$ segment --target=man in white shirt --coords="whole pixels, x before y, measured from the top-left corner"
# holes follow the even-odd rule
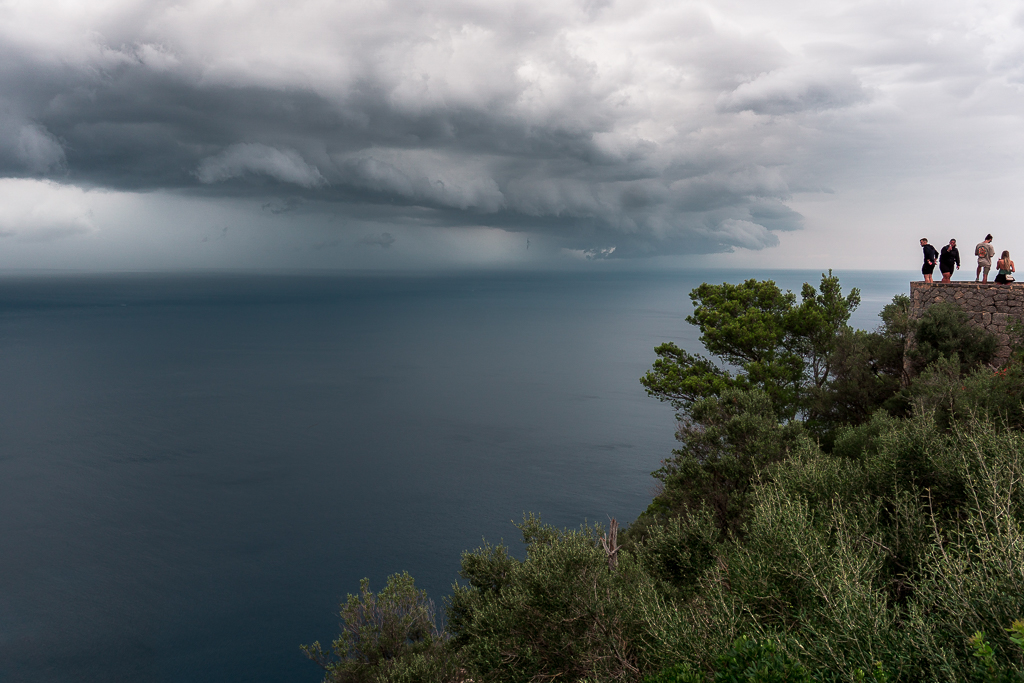
[[[991,243],[993,238],[991,234],[988,234],[983,242],[976,245],[975,254],[978,258],[978,265],[976,275],[976,282],[978,282],[984,269],[984,278],[982,282],[987,283],[991,265],[991,259],[995,254],[995,250]]]

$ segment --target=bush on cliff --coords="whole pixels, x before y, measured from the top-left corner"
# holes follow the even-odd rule
[[[972,418],[944,430],[929,413],[907,419],[877,418],[869,435],[844,434],[837,443],[848,455],[827,454],[806,440],[785,459],[759,473],[750,490],[750,510],[739,534],[720,531],[710,509],[697,510],[650,527],[645,537],[618,551],[613,569],[595,527],[563,532],[529,518],[521,527],[528,552],[519,560],[501,546],[486,546],[463,556],[463,580],[448,604],[449,637],[414,653],[415,639],[397,660],[363,658],[356,662],[363,678],[336,676],[327,680],[517,681],[550,680],[639,681],[678,664],[709,680],[723,680],[720,657],[742,636],[767,644],[817,681],[854,680],[881,670],[894,681],[977,681],[977,658],[970,640],[978,630],[986,632],[994,669],[1009,676],[1024,663],[1007,629],[1024,613],[1024,435],[1001,424]]]
[[[318,641],[302,648],[306,655],[325,670],[324,683],[398,683],[422,680],[448,680],[455,672],[453,664],[444,651],[445,635],[437,628],[434,606],[424,591],[416,589],[413,578],[407,573],[390,576],[383,590],[376,594],[369,589],[369,579],[362,579],[359,595],[349,594],[340,611],[342,631],[326,653]]]
[[[844,326],[855,301],[824,275],[821,292],[803,290],[806,309],[764,282],[694,291],[707,349],[735,366],[725,371],[717,362],[664,346],[644,386],[678,409],[680,447],[656,474],[664,489],[627,532],[618,550],[598,526],[559,531],[530,516],[520,526],[527,553],[519,560],[506,547],[487,545],[463,555],[461,577],[447,606],[448,634],[416,628],[386,656],[367,657],[343,633],[328,680],[435,682],[620,681],[662,683],[706,681],[1022,681],[1024,672],[1024,475],[1024,369],[1015,363],[997,372],[983,364],[989,340],[963,331],[964,319],[940,310],[925,322],[912,326],[905,296],[884,309],[880,329],[866,334]],[[904,366],[905,341],[912,331],[931,344]],[[375,621],[382,628],[408,612],[395,600],[396,616]],[[395,642],[370,635],[358,643]],[[747,320],[747,331],[728,322],[730,318]],[[349,605],[371,602],[365,593]]]
[[[931,305],[912,326],[914,345],[910,351],[909,356],[915,372],[920,372],[941,358],[956,359],[965,371],[969,372],[991,361],[995,354],[997,344],[994,336],[981,329],[970,325],[968,314],[955,304],[947,302]]]

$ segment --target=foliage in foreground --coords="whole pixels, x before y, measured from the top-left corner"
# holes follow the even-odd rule
[[[769,641],[758,641],[743,635],[735,642],[731,648],[716,658],[713,680],[716,683],[745,683],[749,681],[757,681],[763,683],[814,683],[812,679],[803,667]],[[678,664],[664,670],[658,674],[644,679],[644,683],[704,683],[708,677],[686,664]]]
[[[644,380],[650,391],[678,408],[680,447],[656,474],[664,489],[628,531],[621,549],[597,526],[561,531],[528,516],[520,526],[526,553],[521,560],[503,545],[486,545],[462,556],[461,579],[447,605],[447,634],[437,632],[429,604],[407,575],[395,576],[377,597],[366,586],[342,607],[343,631],[328,658],[316,643],[306,652],[326,668],[328,681],[506,682],[557,681],[692,683],[699,681],[1024,681],[1024,370],[1019,361],[997,371],[987,365],[991,340],[965,330],[965,319],[942,309],[912,325],[904,296],[885,309],[880,330],[866,334],[844,326],[856,297],[842,297],[837,284],[824,275],[820,292],[805,287],[802,305],[762,284],[695,289],[695,303],[720,309],[694,313],[694,324],[727,327],[730,316],[742,320],[752,337],[736,326],[706,334],[708,348],[740,369],[727,372],[708,359],[660,348],[657,366]],[[904,356],[909,334],[933,341]]]
[[[650,527],[645,538],[620,551],[613,570],[595,527],[560,531],[529,517],[521,526],[527,553],[519,560],[504,547],[487,545],[463,556],[462,579],[448,606],[449,640],[426,628],[390,626],[389,618],[351,619],[353,600],[384,606],[364,596],[348,600],[345,631],[333,649],[349,659],[328,669],[329,681],[551,681],[636,681],[676,670],[678,681],[865,680],[920,681],[1014,680],[1024,663],[1010,628],[1024,613],[1024,435],[976,417],[942,431],[931,412],[903,420],[887,418],[855,458],[826,454],[806,439],[794,455],[762,472],[751,489],[751,507],[741,536],[721,532],[708,509]],[[756,674],[725,673],[722,657],[740,657]],[[987,633],[984,662],[978,656],[976,632]],[[398,616],[410,614],[405,602],[391,601]],[[392,647],[396,634],[406,633],[405,649]]]
[[[453,673],[444,652],[444,635],[437,629],[434,606],[424,591],[416,589],[413,578],[407,573],[390,576],[385,587],[378,594],[370,591],[368,578],[362,580],[359,595],[349,594],[341,609],[342,631],[326,653],[318,641],[302,648],[306,655],[324,669],[326,683],[370,683],[378,681],[395,682],[425,680],[444,680]]]

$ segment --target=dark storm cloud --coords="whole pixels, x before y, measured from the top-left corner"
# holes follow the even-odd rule
[[[5,47],[3,126],[0,136],[0,168],[7,175],[46,176],[81,185],[133,190],[174,189],[209,196],[291,197],[264,202],[270,212],[294,210],[295,197],[320,210],[362,214],[425,225],[483,225],[549,234],[569,249],[614,249],[614,255],[719,251],[738,246],[757,249],[775,243],[771,231],[798,227],[798,215],[776,210],[769,225],[760,223],[764,202],[784,202],[789,191],[777,172],[785,158],[738,161],[715,152],[713,142],[689,149],[679,139],[706,122],[659,121],[648,106],[632,102],[633,73],[603,73],[599,55],[588,57],[566,43],[566,28],[616,25],[607,8],[569,3],[558,11],[526,6],[518,18],[478,6],[414,7],[413,15],[433,22],[440,34],[394,19],[355,30],[342,25],[346,17],[334,17],[337,40],[351,39],[357,47],[327,58],[321,67],[342,69],[340,83],[299,77],[303,68],[285,68],[303,57],[288,52],[275,64],[289,74],[268,78],[256,67],[244,66],[224,76],[210,76],[217,64],[232,62],[204,54],[167,26],[156,42],[132,13],[108,16],[99,33],[62,59],[24,42]],[[716,49],[722,59],[699,69],[706,84],[721,83],[723,70],[756,72],[777,62],[778,48],[758,38],[747,44],[750,64],[728,50],[742,38],[718,35],[702,11],[694,10],[672,20],[685,27],[680,48],[678,37],[660,36],[677,54],[656,58],[682,70]],[[706,95],[690,93],[674,113],[685,115]],[[161,6],[134,5],[136,14],[163,16]],[[218,28],[207,22],[200,30],[216,34]],[[229,31],[222,41],[241,40]]]
[[[701,3],[397,2],[327,6],[316,3],[155,3],[122,1],[92,12],[5,9],[7,41],[0,41],[0,172],[7,176],[46,177],[77,185],[139,191],[170,189],[202,197],[257,197],[268,213],[324,212],[408,225],[483,226],[548,234],[556,243],[594,258],[766,248],[778,244],[777,232],[801,228],[801,216],[787,205],[793,188],[817,183],[812,157],[819,131],[845,127],[843,113],[871,103],[875,92],[861,77],[886,59],[920,75],[927,65],[960,62],[957,49],[909,45],[898,59],[891,56],[898,39],[883,35],[878,48],[857,37],[846,48],[820,42],[814,60],[798,56],[765,31],[740,31]]]

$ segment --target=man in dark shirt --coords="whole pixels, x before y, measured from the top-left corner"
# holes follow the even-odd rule
[[[955,239],[951,239],[948,245],[944,246],[941,250],[939,258],[940,271],[942,274],[942,282],[949,282],[954,269],[954,262],[957,269],[960,269],[960,259]]]
[[[933,282],[932,274],[935,266],[938,259],[939,255],[935,248],[929,244],[926,238],[919,240],[923,250],[924,260],[922,271],[925,282]]]

